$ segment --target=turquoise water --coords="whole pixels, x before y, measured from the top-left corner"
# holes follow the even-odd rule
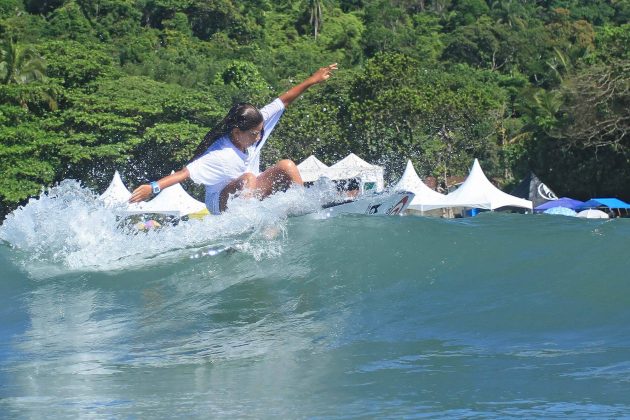
[[[284,208],[304,206],[300,193],[290,193],[265,202],[245,205],[241,211],[137,235],[118,227],[115,214],[96,202],[90,192],[71,183],[11,214],[0,228],[0,417],[11,418],[237,418],[496,417],[630,417],[630,290],[628,254],[630,219],[586,220],[558,216],[485,213],[473,218],[449,220],[417,217],[287,217]]]

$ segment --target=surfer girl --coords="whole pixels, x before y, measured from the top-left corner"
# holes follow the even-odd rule
[[[336,63],[319,69],[301,83],[297,84],[260,110],[248,103],[239,103],[233,106],[223,120],[207,134],[199,145],[192,160],[183,169],[149,184],[142,185],[134,190],[129,201],[133,203],[145,200],[158,193],[163,189],[190,178],[193,182],[204,185],[206,190],[205,205],[212,214],[219,214],[226,210],[229,196],[237,193],[262,199],[278,191],[286,191],[292,184],[303,185],[302,179],[298,169],[294,162],[288,159],[281,160],[261,173],[259,168],[260,164],[260,152],[287,106],[313,85],[326,81],[338,67]]]

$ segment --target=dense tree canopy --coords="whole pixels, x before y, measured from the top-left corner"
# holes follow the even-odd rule
[[[585,198],[600,194],[630,199],[630,81],[630,1],[599,0],[296,0],[0,0],[0,217],[45,187],[70,177],[82,180],[88,186],[102,189],[118,168],[131,186],[184,166],[204,134],[216,124],[234,101],[249,101],[261,106],[322,65],[337,61],[341,68],[328,83],[314,88],[290,107],[262,156],[265,164],[287,157],[298,161],[313,153],[329,164],[352,151],[369,160],[385,165],[390,179],[397,177],[409,157],[422,176],[464,176],[476,156],[491,177],[505,187],[532,169],[559,194]]]

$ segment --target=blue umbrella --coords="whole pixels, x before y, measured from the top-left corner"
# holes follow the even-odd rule
[[[630,204],[626,203],[621,200],[614,198],[595,198],[586,202],[579,206],[580,209],[593,208],[603,207],[607,207],[611,209],[630,209]]]
[[[577,216],[577,213],[573,210],[569,208],[565,207],[557,206],[559,207],[553,207],[548,209],[543,212],[545,214],[560,215],[569,216],[573,216],[573,217]]]
[[[556,200],[549,201],[533,209],[537,212],[541,212],[548,209],[556,207],[563,207],[571,209],[575,209],[584,204],[582,201],[572,199],[567,197],[563,197]]]

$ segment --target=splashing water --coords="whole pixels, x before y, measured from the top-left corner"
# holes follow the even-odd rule
[[[630,229],[629,219],[587,220],[559,216],[488,213],[465,219],[342,216],[333,218],[289,217],[316,209],[325,194],[335,191],[296,188],[263,201],[237,199],[229,212],[142,233],[122,225],[118,209],[105,208],[90,190],[68,180],[10,215],[0,230],[0,418],[128,418],[211,417],[325,417],[626,418],[630,416],[630,313],[626,250]]]
[[[295,187],[283,193],[278,193],[263,201],[245,199],[238,197],[232,199],[228,210],[220,216],[208,216],[201,220],[191,220],[162,228],[141,232],[128,224],[123,223],[122,207],[107,207],[94,192],[74,180],[65,180],[7,216],[0,229],[0,239],[29,257],[29,263],[23,262],[22,266],[35,277],[48,277],[57,273],[58,269],[82,271],[107,271],[154,264],[158,262],[184,258],[197,258],[214,255],[228,249],[237,249],[258,258],[274,255],[281,252],[287,216],[306,214],[319,210],[322,204],[336,198],[336,191],[333,183],[322,183],[310,189]]]

